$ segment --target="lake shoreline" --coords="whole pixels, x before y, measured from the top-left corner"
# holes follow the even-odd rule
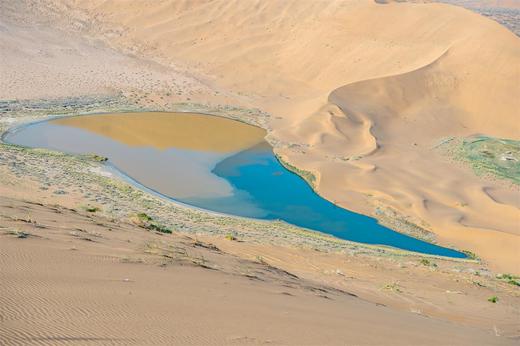
[[[451,287],[449,291],[474,290],[476,280],[482,287],[468,296],[459,296],[464,299],[477,300],[462,306],[481,309],[479,302],[486,300],[481,296],[490,295],[490,288],[504,300],[518,299],[512,286],[502,282],[481,262],[468,259],[454,259],[420,254],[388,248],[354,243],[294,227],[284,223],[241,219],[236,217],[211,215],[152,196],[112,176],[107,176],[102,163],[90,157],[68,155],[44,150],[28,149],[2,144],[0,148],[0,157],[5,164],[0,169],[0,194],[21,201],[33,201],[49,208],[59,205],[88,214],[88,210],[100,209],[91,216],[132,224],[136,213],[144,212],[160,225],[170,227],[175,234],[188,236],[209,247],[216,246],[226,253],[258,263],[270,265],[302,278],[322,283],[328,287],[352,292],[367,301],[383,302],[387,306],[400,310],[411,311],[400,303],[403,295],[413,300],[416,288],[442,306],[445,293],[425,293],[422,275],[428,275],[432,281],[429,285],[462,285],[457,288]],[[441,314],[417,301],[417,306],[411,312],[443,319],[458,320],[461,316]],[[0,230],[0,236],[12,236],[12,232],[27,232],[29,238],[38,236],[43,231],[29,230],[24,226]],[[143,256],[140,251],[120,260],[141,263]],[[86,198],[73,189],[78,186],[92,194]],[[161,243],[170,241],[169,235],[153,232],[160,236]],[[22,166],[9,168],[9,162],[27,162]],[[30,217],[36,225],[40,224],[38,216],[32,213]],[[217,265],[205,260],[204,265]],[[61,167],[47,171],[46,167]],[[83,250],[82,242],[75,246]],[[144,260],[149,265],[157,261]],[[145,227],[140,232],[149,233]],[[502,325],[501,330],[509,330]],[[389,297],[387,292],[394,292]]]
[[[86,116],[125,113],[134,113],[136,114],[144,112],[153,113],[158,113],[179,112],[174,110],[149,110],[126,112],[123,106],[121,112],[113,111],[96,111],[91,113],[55,114],[42,115],[16,122],[12,122],[7,128],[1,129],[0,142],[6,145],[15,145],[4,141],[7,135],[24,129],[25,127],[48,121]],[[188,204],[165,195],[144,185],[127,174],[109,162],[109,168],[116,171],[121,178],[147,193],[151,193],[172,203],[179,207],[191,209],[214,216],[219,216],[225,218],[233,218],[244,219],[245,221],[262,222],[269,224],[274,221],[239,216],[213,211]],[[378,249],[392,252],[416,255],[438,258],[444,258],[444,257],[431,254],[419,253],[411,251],[398,249],[390,246],[366,244],[365,243],[351,242],[356,246]],[[290,171],[299,176],[306,181],[315,193],[323,198],[312,183],[305,174],[301,174],[300,170],[284,161],[280,156],[275,154],[278,161]],[[246,118],[234,115],[229,115],[225,113],[216,114],[209,111],[196,113],[210,116],[214,116],[237,121],[262,128],[262,127]],[[435,239],[431,237],[431,233],[424,237],[424,232],[407,232],[396,228],[394,231],[437,245]],[[309,232],[315,232],[318,237],[332,237],[338,242],[346,241],[351,244],[350,240],[337,238],[331,235],[315,230],[307,229],[290,225],[293,227]],[[384,222],[388,225],[389,220],[384,218],[384,215],[378,214],[374,214],[379,216],[378,223]],[[475,260],[470,254],[469,258],[463,259],[450,257],[449,259],[458,260]],[[181,113],[193,114],[196,111],[182,111]],[[75,157],[84,155],[78,155],[63,153],[60,154],[68,155]],[[183,109],[190,108],[189,105],[183,104]],[[194,104],[192,108],[201,107]],[[367,215],[371,218],[375,215]],[[412,225],[414,228],[419,226]],[[269,132],[269,129],[263,129]],[[107,165],[102,162],[101,165]]]

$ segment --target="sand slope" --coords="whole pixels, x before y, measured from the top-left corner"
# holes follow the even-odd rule
[[[516,340],[497,336],[492,333],[407,312],[403,312],[365,301],[350,294],[310,282],[266,264],[244,260],[221,251],[214,246],[179,234],[163,235],[149,232],[130,224],[72,210],[0,198],[0,220],[2,227],[0,234],[0,313],[2,317],[0,336],[4,345],[76,344],[81,345],[256,345],[260,344],[331,345],[349,344],[364,345],[464,345],[468,344],[513,345]],[[19,238],[13,229],[26,232],[28,238]],[[32,216],[29,223],[24,215],[28,214]]]

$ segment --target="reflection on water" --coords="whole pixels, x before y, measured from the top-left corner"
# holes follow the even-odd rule
[[[9,135],[7,140],[13,143],[34,147],[42,147],[75,153],[94,153],[108,157],[113,164],[140,183],[173,199],[206,209],[235,215],[265,219],[280,219],[292,224],[334,235],[340,238],[366,243],[387,245],[417,252],[463,258],[464,254],[409,237],[379,225],[375,219],[345,210],[318,196],[303,179],[287,170],[278,162],[269,145],[263,139],[264,131],[248,125],[226,119],[211,116],[170,113],[148,113],[144,114],[118,114],[74,117],[31,125]]]

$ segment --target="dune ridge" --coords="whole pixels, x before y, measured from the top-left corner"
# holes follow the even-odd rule
[[[392,198],[395,207],[402,210],[402,204],[408,202],[414,213],[429,224],[439,223],[439,219],[444,220],[444,225],[449,231],[436,230],[438,234],[456,242],[459,247],[468,245],[487,258],[510,264],[507,268],[517,272],[518,266],[515,256],[520,248],[519,235],[519,211],[517,205],[497,202],[486,193],[487,187],[474,179],[460,179],[459,173],[454,175],[454,168],[441,161],[431,166],[432,151],[431,146],[435,139],[448,135],[467,135],[467,128],[484,128],[498,136],[518,136],[518,128],[510,124],[516,124],[516,114],[512,112],[491,122],[487,118],[478,117],[471,104],[464,103],[465,95],[456,74],[448,72],[452,53],[448,50],[433,62],[416,70],[394,76],[358,82],[337,89],[330,94],[329,101],[338,106],[347,116],[368,119],[375,124],[389,124],[385,127],[379,126],[373,130],[371,141],[376,141],[380,152],[360,153],[356,156],[367,165],[398,171],[399,156],[408,155],[416,172],[402,170],[403,176],[386,182],[386,188],[393,184],[395,189],[392,196],[401,196],[401,201]],[[367,190],[389,175],[388,171],[359,169],[359,161],[355,161],[350,176],[359,187],[361,175],[374,174],[366,186]],[[406,123],[398,127],[391,124],[402,119]],[[469,234],[463,242],[455,239],[465,233]],[[505,195],[510,195],[507,187],[498,188]],[[424,187],[428,184],[436,184],[430,192]],[[470,237],[469,232],[473,232],[480,237]],[[518,196],[518,189],[513,187],[513,191]],[[415,178],[415,184],[410,184]]]

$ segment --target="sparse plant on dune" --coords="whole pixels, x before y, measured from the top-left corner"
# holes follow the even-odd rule
[[[499,299],[497,296],[493,296],[489,298],[488,297],[488,301],[492,303],[496,303],[500,300]]]
[[[144,221],[152,221],[152,217],[151,217],[145,213],[138,213],[137,216],[139,220]]]
[[[429,259],[424,258],[420,260],[420,264],[425,265],[423,266],[433,267],[437,267],[437,264],[430,261]]]
[[[228,233],[225,235],[225,239],[232,241],[238,240],[237,239],[232,233]]]
[[[86,206],[84,209],[88,212],[93,213],[97,212],[101,210],[99,207],[91,206]]]
[[[512,275],[513,274],[500,274],[495,277],[500,280],[508,283],[515,286],[520,286],[520,277]]]
[[[157,223],[152,223],[144,227],[150,230],[156,231],[161,233],[172,234],[172,230],[162,225],[156,224]]]
[[[401,289],[398,281],[388,284],[386,284],[383,288],[383,289],[388,290],[395,291],[393,292],[401,293],[402,291]]]
[[[143,228],[154,231],[162,233],[171,234],[172,230],[165,226],[155,222],[152,222],[153,218],[147,214],[143,212],[142,212],[135,214],[134,218],[131,218],[133,222]]]

